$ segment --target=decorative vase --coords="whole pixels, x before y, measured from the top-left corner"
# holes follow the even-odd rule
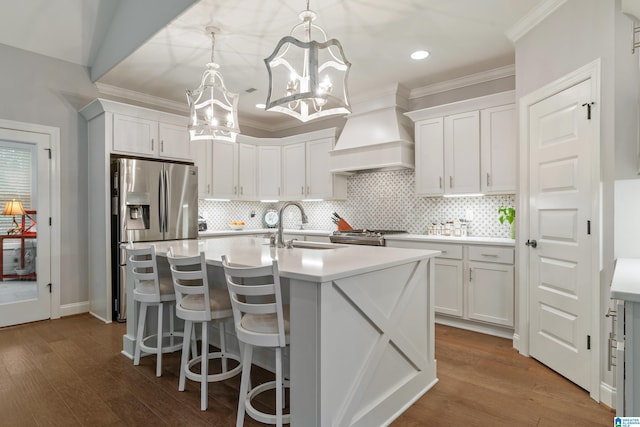
[[[516,226],[515,221],[511,223],[510,230],[510,238],[515,240],[516,232]]]

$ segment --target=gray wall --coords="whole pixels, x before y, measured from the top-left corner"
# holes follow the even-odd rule
[[[600,148],[602,203],[602,238],[601,247],[603,262],[601,273],[601,317],[602,359],[606,364],[605,336],[610,326],[603,316],[609,305],[609,285],[613,272],[614,220],[613,204],[614,198],[613,184],[616,174],[629,175],[628,158],[631,148],[631,136],[635,131],[637,116],[638,73],[637,60],[630,52],[630,19],[621,13],[619,0],[569,0],[549,17],[516,42],[516,95],[517,99],[601,57],[601,105],[597,106],[601,119]],[[612,375],[604,367],[602,379],[609,384],[613,383]],[[526,193],[520,197],[529,197]]]
[[[97,91],[89,79],[87,68],[20,50],[0,44],[0,100],[0,118],[49,126],[60,128],[60,178],[62,215],[61,220],[61,251],[60,255],[61,273],[60,293],[62,305],[88,301],[87,228],[86,208],[87,204],[87,133],[86,122],[77,112],[78,108],[97,96]]]

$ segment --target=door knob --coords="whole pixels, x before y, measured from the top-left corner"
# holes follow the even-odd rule
[[[533,248],[536,248],[537,246],[537,241],[535,240],[526,240],[528,241],[524,244]]]

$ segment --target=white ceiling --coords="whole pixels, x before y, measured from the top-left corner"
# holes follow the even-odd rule
[[[330,37],[340,41],[352,66],[348,88],[353,99],[363,98],[380,88],[397,82],[410,89],[514,64],[514,48],[505,35],[507,31],[541,1],[539,0],[312,0],[309,7],[319,15],[316,21]],[[98,80],[98,82],[186,104],[185,89],[197,87],[211,54],[211,43],[205,27],[213,24],[222,30],[216,37],[215,61],[219,63],[228,89],[240,93],[240,125],[243,117],[255,124],[260,123],[268,130],[290,119],[283,115],[256,110],[255,104],[266,100],[268,78],[263,59],[271,54],[279,39],[284,36],[299,22],[298,13],[306,8],[306,0],[200,0]],[[133,0],[0,0],[0,43],[84,65],[91,66],[120,1]],[[417,48],[432,52],[428,60],[414,61],[408,57]],[[251,88],[258,89],[251,94],[244,92]]]

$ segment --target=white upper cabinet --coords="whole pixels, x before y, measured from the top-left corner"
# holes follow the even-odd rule
[[[288,200],[317,199],[346,199],[346,176],[330,173],[330,152],[333,148],[334,140],[333,136],[282,146],[283,159],[282,172],[283,199]]]
[[[207,141],[212,146],[212,170],[211,197],[219,199],[235,199],[238,194],[238,182],[237,173],[238,163],[237,159],[238,147],[236,143],[227,141],[215,140],[213,141]]]
[[[213,169],[212,165],[213,161],[212,148],[212,141],[208,140],[197,140],[190,143],[190,149],[191,157],[198,169],[198,196],[200,199],[213,198]]]
[[[416,134],[415,159],[416,163],[415,172],[415,190],[418,195],[440,195],[444,194],[444,119],[441,117],[423,121],[416,123]]]
[[[479,111],[473,111],[444,117],[444,149],[445,193],[450,194],[480,193],[480,144]]]
[[[516,192],[516,154],[517,132],[517,120],[515,104],[510,104],[481,110],[481,191],[486,194],[508,194]]]
[[[258,184],[258,193],[261,199],[274,200],[279,200],[281,197],[281,146],[258,146],[258,174],[257,178]]]
[[[183,125],[173,124],[145,118],[114,113],[113,118],[113,142],[112,149],[113,153],[119,153],[166,159],[187,160],[191,159],[188,133],[186,125],[186,117]]]
[[[415,122],[416,147],[415,182],[416,194],[424,196],[439,196],[447,194],[504,194],[515,193],[516,185],[515,180],[516,118],[513,91],[496,94],[405,113]]]
[[[306,198],[307,191],[306,174],[306,142],[282,146],[282,198],[289,200],[298,200]]]
[[[257,200],[258,196],[257,185],[257,147],[251,144],[239,143],[238,148],[238,198],[242,200]]]

